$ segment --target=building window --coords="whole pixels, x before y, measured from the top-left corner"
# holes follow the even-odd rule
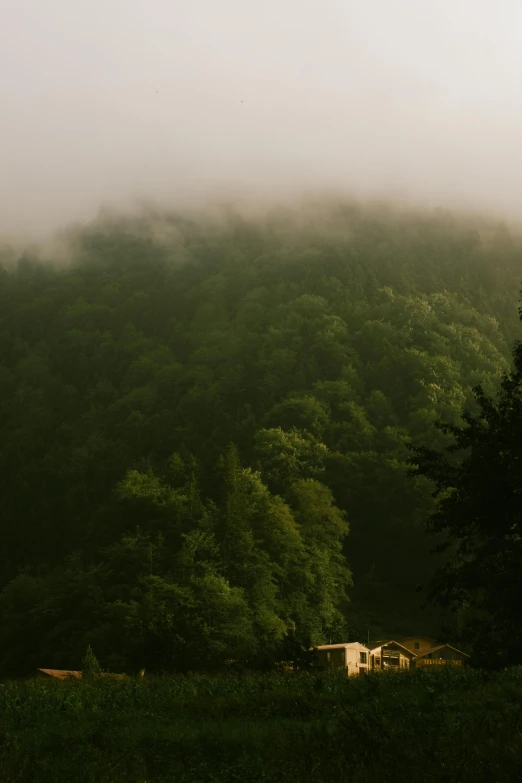
[[[330,651],[327,651],[326,656],[328,664],[330,661],[331,656]]]
[[[420,645],[419,642],[415,642],[414,644],[414,648],[415,650],[419,650],[420,649]]]
[[[380,667],[380,657],[376,657],[375,660],[376,667]]]
[[[365,652],[360,652],[360,663],[362,664],[366,664],[367,662],[367,653]]]

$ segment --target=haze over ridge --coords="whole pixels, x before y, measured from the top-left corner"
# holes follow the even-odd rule
[[[262,5],[238,0],[180,2],[176,0],[46,0],[1,0],[0,96],[4,113],[0,125],[0,233],[21,232],[36,234],[72,220],[90,218],[105,201],[120,203],[140,197],[188,202],[224,195],[277,198],[329,188],[359,195],[397,196],[431,204],[495,210],[518,219],[522,202],[522,157],[517,150],[522,129],[522,53],[517,38],[522,20],[522,7],[513,0],[502,0],[494,5],[483,0],[442,0],[435,6],[425,0],[354,2],[350,0],[267,0]]]

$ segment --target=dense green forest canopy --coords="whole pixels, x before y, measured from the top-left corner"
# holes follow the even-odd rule
[[[479,383],[492,394],[509,364],[512,341],[518,337],[517,305],[522,266],[522,240],[491,220],[459,218],[444,211],[410,212],[348,202],[326,201],[247,217],[231,210],[200,217],[150,208],[133,216],[105,215],[87,226],[65,231],[53,251],[0,249],[0,481],[2,546],[0,552],[0,668],[7,674],[40,665],[76,667],[89,643],[105,666],[187,669],[238,658],[260,664],[322,641],[422,632],[436,634],[449,619],[424,606],[424,586],[438,565],[425,523],[436,508],[428,476],[408,476],[410,445],[442,449],[453,437],[433,426],[438,418],[458,426],[465,406],[477,407],[471,389]]]

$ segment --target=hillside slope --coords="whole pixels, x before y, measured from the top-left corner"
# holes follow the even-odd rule
[[[105,218],[66,233],[69,262],[38,259],[28,251],[15,261],[8,248],[0,278],[0,495],[2,499],[0,569],[5,626],[1,632],[3,648],[16,646],[18,658],[42,630],[35,618],[46,613],[46,665],[79,655],[95,624],[101,649],[104,623],[93,606],[66,604],[75,572],[111,563],[106,551],[144,524],[144,510],[126,505],[115,489],[130,471],[175,482],[171,456],[178,453],[185,483],[188,463],[196,466],[198,497],[206,508],[228,509],[222,458],[232,442],[238,450],[237,470],[253,469],[271,504],[281,501],[301,532],[312,517],[317,530],[325,507],[326,528],[338,512],[349,525],[342,549],[354,579],[351,604],[339,606],[353,635],[438,631],[440,616],[422,608],[423,589],[435,563],[425,525],[433,504],[428,482],[407,476],[408,444],[444,444],[444,437],[433,428],[436,418],[457,422],[475,383],[492,393],[509,362],[511,343],[518,335],[517,307],[522,256],[522,242],[501,225],[455,218],[445,212],[405,213],[388,208],[328,202],[246,218],[230,212],[208,218],[150,211],[137,216]],[[66,618],[80,611],[85,616],[74,625],[72,643]],[[21,618],[33,629],[20,638],[13,630]],[[111,581],[113,603],[127,593]],[[49,603],[38,605],[43,583]],[[324,587],[325,602],[339,588]]]

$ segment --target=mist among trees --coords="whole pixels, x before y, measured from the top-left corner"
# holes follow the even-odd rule
[[[105,216],[84,227],[66,230],[59,251],[1,249],[0,279],[0,481],[2,545],[0,552],[0,672],[6,676],[30,671],[39,666],[77,668],[89,644],[104,667],[117,671],[145,666],[162,671],[216,668],[233,659],[258,668],[301,656],[313,644],[420,632],[456,640],[464,630],[450,600],[445,607],[426,602],[433,575],[454,572],[455,541],[447,518],[427,531],[433,513],[444,513],[437,487],[449,490],[458,481],[452,473],[439,480],[425,461],[454,444],[510,367],[512,346],[519,333],[517,307],[521,272],[522,242],[501,224],[457,217],[441,210],[414,213],[350,202],[322,202],[299,210],[281,209],[248,218],[232,211],[208,217],[148,209],[136,216]],[[478,485],[484,488],[496,456],[491,450]],[[450,548],[435,554],[432,549],[448,540]],[[418,471],[411,454],[425,455]],[[478,399],[472,390],[480,383],[484,396]],[[472,589],[461,579],[454,589]]]

